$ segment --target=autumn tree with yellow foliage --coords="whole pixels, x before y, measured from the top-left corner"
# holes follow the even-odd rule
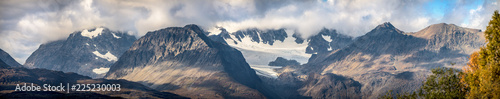
[[[475,98],[500,99],[500,16],[498,10],[494,12],[491,20],[488,25],[485,32],[485,37],[487,42],[486,46],[481,48],[479,52],[474,53],[470,56],[470,60],[467,67],[464,68],[464,74],[461,80],[469,89],[469,91],[466,96],[469,98]]]

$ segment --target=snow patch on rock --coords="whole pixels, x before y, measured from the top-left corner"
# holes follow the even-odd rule
[[[108,72],[110,68],[99,67],[101,68],[96,68],[92,70],[94,73],[99,74],[103,74]]]
[[[122,37],[117,36],[113,33],[110,34],[114,35],[112,36],[118,39]]]
[[[82,31],[81,35],[87,37],[89,37],[91,39],[94,37],[96,37],[100,35],[104,29],[105,28],[97,28],[93,31],[89,31],[86,29]]]
[[[98,52],[99,51],[95,51],[92,53],[99,57],[103,58],[109,61],[117,61],[117,57],[109,52],[109,51],[105,54],[104,55]]]
[[[324,38],[322,39],[326,40],[328,42],[332,42],[331,36],[320,35]]]

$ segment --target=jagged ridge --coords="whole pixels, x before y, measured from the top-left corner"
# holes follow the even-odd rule
[[[133,81],[138,81],[155,89],[167,91],[194,98],[246,98],[250,97],[259,98],[264,98],[264,95],[270,98],[277,97],[267,90],[255,73],[246,62],[241,53],[237,50],[223,43],[212,41],[204,34],[205,32],[196,25],[187,25],[183,27],[171,27],[155,31],[149,32],[144,36],[137,40],[128,51],[123,54],[120,58],[110,69],[106,77],[112,79],[125,79]],[[195,87],[198,90],[188,90]]]

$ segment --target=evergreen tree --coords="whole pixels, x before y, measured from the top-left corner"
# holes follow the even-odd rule
[[[464,66],[463,72],[456,70],[448,68],[437,68],[432,70],[433,75],[429,76],[417,93],[407,94],[409,93],[396,94],[396,98],[425,98],[429,99],[440,98],[438,99],[444,98],[449,99],[466,98],[479,99],[477,98],[486,99],[500,99],[500,15],[498,10],[493,13],[492,19],[489,23],[487,28],[485,32],[485,37],[487,42],[486,46],[481,48],[479,52],[475,52],[470,55],[469,62],[465,68]],[[395,98],[390,90],[386,95],[381,97],[382,98],[390,99]]]
[[[437,68],[432,70],[433,75],[429,76],[419,90],[419,96],[421,96],[427,99],[464,99],[467,91],[467,88],[464,88],[464,84],[460,82],[460,77],[462,76],[459,76],[461,72],[458,70],[450,68],[440,67],[442,68]]]
[[[395,98],[400,99],[415,99],[419,98],[434,99],[464,99],[467,91],[467,88],[465,88],[464,84],[460,82],[460,77],[462,76],[459,76],[461,72],[458,70],[450,68],[440,67],[442,68],[436,68],[432,70],[433,75],[430,75],[423,84],[417,91],[418,92],[408,93],[392,93],[392,91],[390,91],[385,95],[380,97],[380,98],[385,99],[391,99]]]
[[[485,36],[487,43],[486,47],[482,47],[477,56],[473,56],[474,54],[471,55],[471,58],[467,68],[463,70],[465,70],[465,76],[462,80],[470,89],[467,95],[468,98],[487,98],[500,99],[500,17],[498,10],[493,13],[492,19],[489,23],[485,32]]]

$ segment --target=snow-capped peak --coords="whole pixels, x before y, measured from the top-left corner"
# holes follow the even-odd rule
[[[90,31],[86,29],[82,31],[81,35],[87,37],[89,37],[91,39],[94,37],[96,37],[100,35],[104,29],[105,28],[99,28],[101,27],[97,28],[93,31]]]

